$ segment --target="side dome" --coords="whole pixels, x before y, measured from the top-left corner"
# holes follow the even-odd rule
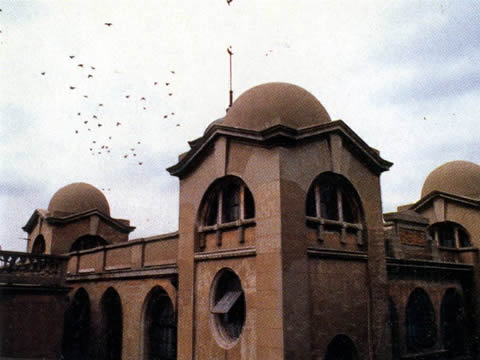
[[[48,206],[48,211],[53,214],[58,213],[64,213],[73,214],[83,212],[89,210],[96,209],[110,217],[110,211],[108,201],[102,192],[92,185],[85,183],[73,183],[64,187],[63,187],[56,192],[51,199]]]
[[[434,191],[438,191],[447,193],[476,199],[480,199],[480,166],[474,163],[466,161],[451,161],[440,166],[435,169],[429,174],[424,183],[421,194],[422,198],[430,193]]]
[[[276,125],[282,125],[297,129],[305,128],[330,122],[331,118],[321,103],[310,93],[301,87],[291,84],[277,82],[279,83],[267,83],[251,88],[238,97],[229,110],[223,121],[222,125],[251,130],[261,131]]]

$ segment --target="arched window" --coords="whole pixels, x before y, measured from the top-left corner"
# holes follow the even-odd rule
[[[209,188],[204,196],[200,210],[198,222],[199,224],[198,229],[200,236],[199,247],[201,249],[205,247],[205,234],[211,232],[217,232],[217,245],[221,245],[221,232],[225,230],[236,228],[240,228],[240,243],[244,242],[243,235],[243,229],[247,226],[254,224],[255,210],[254,200],[252,194],[246,185],[240,178],[233,176],[226,176],[214,182]]]
[[[107,244],[105,240],[102,237],[94,235],[86,235],[80,237],[73,243],[71,247],[70,252],[84,250],[97,247],[102,246]]]
[[[437,339],[437,328],[435,318],[435,314],[433,306],[427,293],[422,288],[417,288],[410,294],[406,309],[406,335],[407,347],[409,351],[414,352],[434,346]]]
[[[31,252],[34,254],[44,254],[46,249],[45,241],[43,235],[38,235],[35,240],[33,244]]]
[[[471,245],[468,233],[466,231],[460,224],[453,222],[447,221],[445,222],[441,222],[431,225],[429,231],[431,236],[436,242],[439,246],[451,248],[455,248],[470,247]]]
[[[359,196],[349,181],[342,176],[331,173],[324,173],[317,177],[312,184],[307,194],[306,208],[307,226],[316,227],[318,231],[318,240],[323,241],[323,231],[341,231],[340,241],[345,243],[345,236],[346,232],[356,233],[357,237],[357,244],[363,244],[362,229],[363,231],[362,218],[362,211]]]
[[[233,345],[240,336],[245,322],[246,314],[246,310],[245,297],[239,277],[230,269],[222,269],[217,275],[213,282],[210,297],[211,312],[215,329],[217,342],[223,347],[228,348]]]
[[[176,318],[171,300],[165,290],[158,286],[152,289],[147,297],[147,304],[144,317],[144,359],[149,360],[155,360],[159,359],[168,360],[172,360],[176,359],[177,341],[177,333]]]
[[[462,297],[456,289],[450,288],[446,292],[443,298],[441,308],[441,317],[442,337],[444,348],[448,350],[448,355],[452,357],[466,353],[465,352],[465,310]]]
[[[329,344],[326,351],[325,360],[358,360],[359,358],[358,353],[354,344],[352,340],[348,336],[342,335],[336,335]]]
[[[80,360],[88,358],[90,327],[90,302],[89,297],[85,289],[81,288],[75,293],[72,301],[66,311],[64,321],[64,328],[62,346],[62,354],[64,359],[76,360]]]
[[[101,298],[101,305],[103,317],[103,339],[102,344],[104,344],[104,360],[120,360],[122,353],[122,335],[123,331],[122,308],[120,297],[116,290],[111,287],[109,287]]]

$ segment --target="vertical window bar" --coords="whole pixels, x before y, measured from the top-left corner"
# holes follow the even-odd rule
[[[344,222],[343,209],[343,199],[342,197],[343,195],[341,190],[340,187],[336,186],[337,200],[338,218],[341,223],[342,221],[342,226],[340,236],[340,242],[343,244],[347,243],[346,242],[346,226]]]
[[[456,225],[454,228],[454,238],[455,244],[453,245],[457,248],[460,248],[461,247],[460,243],[458,227]]]
[[[319,218],[321,217],[321,193],[319,184],[315,184],[314,191],[315,192],[314,197],[315,201],[316,217]],[[318,241],[323,241],[323,234],[324,228],[323,224],[319,223],[317,227],[317,237]]]
[[[217,226],[222,223],[223,205],[223,190],[219,190],[218,203],[217,222]],[[221,230],[217,228],[216,233],[216,243],[219,248],[222,244],[222,234]]]
[[[239,216],[240,220],[244,220],[245,218],[245,187],[243,183],[240,187],[239,192],[239,202],[240,212]]]

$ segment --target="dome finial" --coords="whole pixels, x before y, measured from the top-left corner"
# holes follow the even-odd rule
[[[228,112],[228,111],[231,107],[233,103],[233,98],[232,79],[232,57],[233,53],[232,51],[232,47],[231,45],[227,48],[227,52],[229,55],[229,63],[230,67],[229,78],[230,82],[229,99],[229,105],[226,111]]]

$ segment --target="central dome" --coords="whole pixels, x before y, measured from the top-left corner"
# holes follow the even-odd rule
[[[331,119],[324,107],[313,95],[304,89],[298,86],[286,83],[267,83],[252,88],[243,93],[234,103],[223,120],[222,125],[251,130],[261,131],[276,125],[282,125],[297,129],[305,128],[328,123]]]
[[[58,213],[63,213],[74,214],[96,209],[110,217],[110,211],[108,202],[105,196],[100,190],[89,184],[85,183],[73,183],[58,190],[52,197],[48,206],[48,211],[53,214]]]
[[[421,196],[423,197],[434,191],[439,191],[452,194],[476,199],[480,199],[480,166],[472,162],[464,161],[452,161],[444,164],[433,170],[428,176],[425,181],[422,189]]]

